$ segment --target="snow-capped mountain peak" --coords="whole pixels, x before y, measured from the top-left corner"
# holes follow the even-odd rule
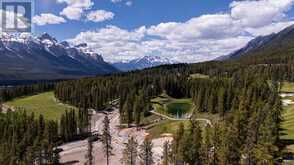
[[[49,33],[45,33],[43,34],[37,38],[41,41],[40,42],[44,44],[45,46],[50,47],[56,44],[57,44],[57,40],[53,37],[48,34]]]
[[[56,39],[47,33],[44,33],[38,37],[41,41],[44,40],[48,40],[52,42],[57,42],[57,39]]]
[[[158,56],[143,56],[145,57],[135,59],[128,62],[122,62],[114,63],[113,65],[119,69],[123,71],[126,71],[135,70],[147,68],[154,67],[161,65],[177,63],[172,61],[167,58],[162,57]]]
[[[65,48],[69,48],[70,46],[70,44],[66,41],[62,41],[64,42],[58,43],[61,45],[65,47]]]
[[[173,63],[167,58],[158,56],[144,56],[144,57],[140,59],[140,58],[136,60],[139,61],[146,61],[146,62],[148,61],[150,63],[158,63],[165,64],[169,64]]]

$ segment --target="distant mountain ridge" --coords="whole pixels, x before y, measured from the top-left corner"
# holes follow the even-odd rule
[[[166,58],[165,58],[157,56],[143,56],[145,57],[135,59],[128,62],[123,62],[113,63],[113,67],[114,66],[118,69],[122,71],[140,70],[142,69],[154,67],[161,65],[170,64],[176,63]]]
[[[3,35],[0,39],[0,80],[25,80],[48,79],[63,79],[87,76],[91,76],[99,74],[107,74],[115,72],[118,72],[118,70],[103,60],[102,56],[90,50],[86,44],[76,46],[72,46],[66,41],[60,43],[53,37],[46,33],[45,33],[38,37],[30,36],[19,36]]]

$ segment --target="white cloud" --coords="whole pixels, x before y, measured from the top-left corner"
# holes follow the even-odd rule
[[[285,22],[281,22],[273,23],[269,25],[258,28],[249,28],[246,30],[254,36],[262,36],[267,35],[272,33],[276,33],[289,26],[294,24],[294,21],[283,21]]]
[[[229,15],[225,14],[216,14],[214,15],[204,15],[199,17],[193,18],[186,22],[182,23],[168,22],[170,23],[162,23],[156,26],[152,26],[148,31],[148,34],[153,35],[157,35],[168,39],[189,40],[199,38],[208,38],[212,39],[215,38],[230,37],[234,36],[239,35],[241,28],[238,23],[232,19]]]
[[[122,2],[122,0],[111,0],[112,3],[117,3]]]
[[[67,17],[68,19],[73,20],[78,20],[80,19],[83,12],[83,9],[79,8],[76,8],[74,7],[69,6],[65,8],[59,13],[62,15]]]
[[[115,26],[109,26],[93,31],[82,32],[70,41],[74,43],[81,43],[86,42],[94,50],[103,55],[106,60],[112,62],[124,60],[129,60],[147,55],[158,55],[182,62],[196,62],[213,59],[219,56],[228,54],[246,45],[247,42],[259,35],[266,35],[277,32],[294,23],[287,16],[287,12],[292,7],[294,0],[268,0],[252,1],[246,0],[244,1],[233,2],[229,5],[231,11],[224,13],[208,14],[192,18],[185,22],[168,22],[148,27],[143,26],[137,29],[131,30],[122,29]]]
[[[92,12],[88,13],[87,18],[89,21],[98,22],[102,22],[108,20],[110,20],[114,18],[115,14],[111,12],[103,10],[98,10],[94,11],[90,11]]]
[[[124,5],[125,4],[127,6],[132,6],[133,5],[133,1],[131,0],[111,0],[111,2],[115,4],[122,3],[122,1]]]
[[[214,59],[218,56],[225,54],[243,46],[253,37],[234,37],[222,39],[217,40],[208,38],[200,40],[194,39],[189,40],[187,39],[176,39],[160,38],[162,39],[154,38],[146,33],[150,30],[145,27],[138,28],[132,31],[128,31],[114,26],[108,26],[108,27],[100,29],[96,31],[91,31],[83,32],[78,35],[73,39],[69,42],[76,43],[81,43],[86,42],[94,50],[98,53],[103,54],[106,61],[114,62],[124,60],[129,60],[148,55],[158,55],[166,57],[176,61],[185,62],[194,62],[204,60]]]
[[[91,7],[95,4],[90,0],[57,0],[58,3],[65,3],[68,5],[59,13],[62,15],[67,17],[68,19],[73,20],[79,20],[84,12],[86,10],[91,9]]]
[[[34,16],[33,19],[33,23],[37,24],[37,25],[41,26],[49,24],[57,24],[64,23],[66,22],[64,18],[60,17],[50,13],[42,13],[42,14]]]
[[[94,4],[91,0],[57,0],[58,3],[65,3],[69,6],[77,8],[87,9],[91,8]]]
[[[131,1],[127,1],[126,4],[128,6],[132,6],[133,2]]]
[[[251,1],[248,0],[244,1],[237,1],[233,2],[230,4],[231,10],[231,15],[233,19],[240,21],[243,26],[256,28],[264,26],[269,24],[273,22],[274,21],[279,21],[285,17],[287,12],[293,4],[294,2],[293,0],[267,0]]]

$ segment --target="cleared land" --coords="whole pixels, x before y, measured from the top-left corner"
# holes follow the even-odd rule
[[[193,106],[194,107],[191,99],[190,98],[178,99],[172,98],[165,94],[163,94],[158,97],[152,100],[151,101],[156,112],[172,117],[177,118],[189,118],[193,110]]]
[[[294,140],[294,102],[294,97],[292,96],[284,96],[282,99],[284,110],[282,115],[283,117],[282,129],[283,127],[282,135],[282,139],[292,139]],[[284,82],[282,87],[281,90],[281,95],[283,96],[283,92],[289,93],[294,92],[294,83]]]
[[[283,84],[282,82],[281,93],[283,105],[284,110],[282,115],[283,119],[282,126],[281,124],[282,129],[281,134],[281,139],[284,140],[289,141],[290,142],[289,145],[287,147],[287,151],[291,153],[294,153],[294,144],[291,144],[290,140],[291,141],[293,141],[294,139],[294,103],[293,105],[294,97],[290,95],[286,95],[283,93],[293,93],[294,91],[294,83],[284,82]],[[289,160],[285,162],[282,163],[285,165],[294,165],[294,161],[293,160]]]
[[[289,93],[293,92],[294,94],[294,83],[287,82],[283,82],[282,85],[281,92],[287,92],[285,93],[291,92]]]
[[[71,109],[76,109],[72,106],[66,105],[59,102],[57,100],[55,97],[53,92],[45,92],[47,93],[42,93],[37,95],[19,98],[13,100],[5,103],[8,106],[15,110],[22,109],[27,111],[27,113],[32,113],[33,111],[35,115],[38,116],[41,114],[47,119],[54,120],[59,120],[61,115],[65,113],[66,110]]]
[[[193,78],[198,78],[207,79],[210,77],[207,75],[197,73],[193,74],[191,74],[190,77]]]
[[[284,139],[294,139],[294,105],[289,105],[284,107],[283,118],[284,120],[282,124],[282,128],[284,129],[283,133],[284,133],[282,137]],[[293,100],[294,102],[294,98],[293,96],[291,100]],[[287,99],[289,99],[288,97]]]
[[[188,121],[177,121],[165,120],[153,127],[146,131],[151,135],[149,136],[153,139],[161,137],[164,134],[172,134],[176,133],[176,132],[179,127],[180,123],[183,123],[186,129],[189,126],[190,122]]]

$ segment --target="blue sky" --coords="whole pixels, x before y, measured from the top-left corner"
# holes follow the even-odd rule
[[[218,0],[173,0],[169,1],[165,0],[132,0],[132,5],[128,7],[125,3],[129,1],[126,1],[119,3],[112,3],[111,0],[95,0],[92,9],[102,10],[106,10],[115,13],[114,19],[108,21],[96,23],[91,22],[79,21],[69,21],[65,24],[41,26],[36,26],[36,33],[39,34],[43,32],[53,33],[60,40],[68,39],[75,36],[81,31],[90,30],[94,30],[103,27],[107,25],[114,25],[129,30],[137,28],[141,26],[149,26],[158,24],[164,22],[181,22],[186,21],[194,17],[199,16],[205,14],[223,12],[228,10],[228,6],[231,0],[223,0],[220,4]],[[48,13],[53,13],[57,16],[67,4],[60,4],[56,3],[56,0],[39,0],[45,4],[36,4],[35,14]]]
[[[46,32],[54,36],[59,40],[67,40],[73,44],[83,43],[87,43],[91,49],[102,55],[108,62],[126,61],[145,56],[160,56],[168,58],[177,62],[195,62],[213,59],[221,55],[225,55],[242,47],[250,40],[259,35],[267,35],[274,32],[277,32],[294,23],[292,19],[294,12],[292,8],[294,0],[246,0],[242,1],[222,0],[114,0],[36,0],[35,15],[35,32],[37,35]]]

